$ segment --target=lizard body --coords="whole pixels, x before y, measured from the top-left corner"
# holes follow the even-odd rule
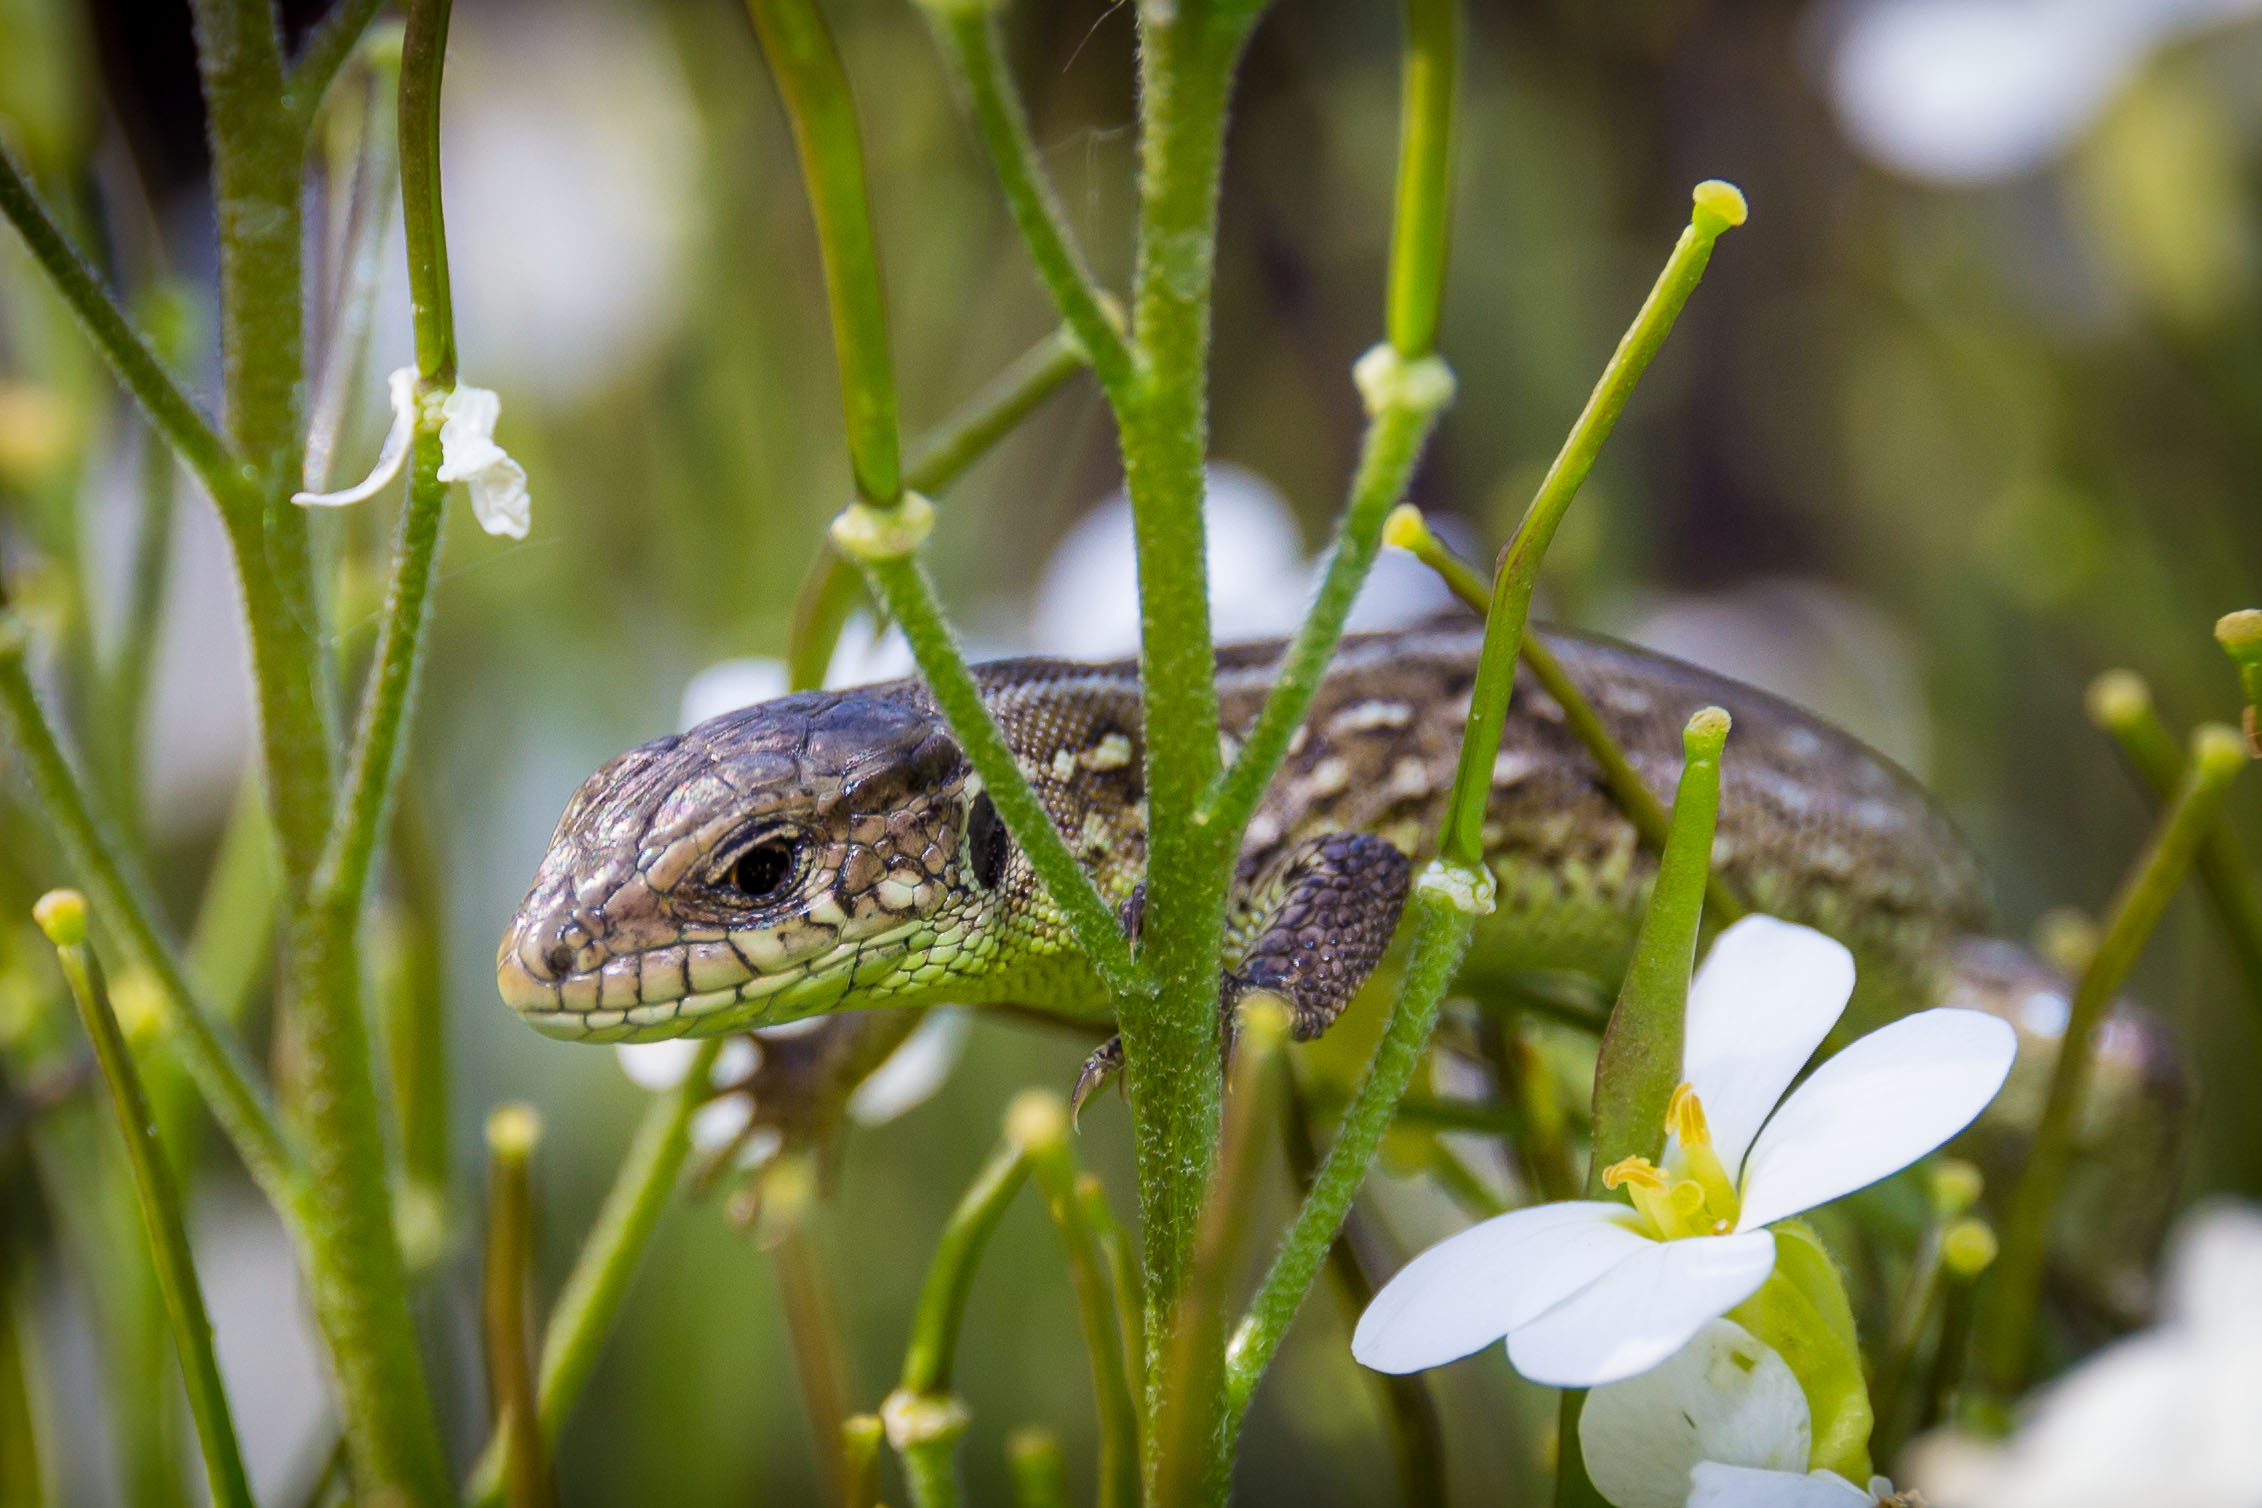
[[[789,1140],[820,1136],[850,1089],[901,1040],[916,1012],[859,1008],[995,1001],[1087,1018],[1104,1035],[1107,998],[918,681],[781,697],[631,750],[596,772],[573,798],[497,955],[502,996],[546,1034],[608,1043],[753,1030],[840,1012],[813,1034],[770,1034],[743,1091]],[[1691,666],[1605,640],[1539,629],[1650,788],[1670,793],[1680,775],[1682,726],[1697,707],[1722,705],[1735,720],[1723,768],[1714,865],[1755,908],[1835,934],[1856,952],[1860,982],[1842,1034],[1936,1003],[1994,1010],[2021,1030],[2019,1064],[1972,1146],[1999,1173],[2017,1166],[2057,1051],[2069,987],[2024,951],[1989,938],[1979,867],[1961,836],[1907,775],[1853,739],[1778,699]],[[1453,776],[1482,636],[1473,623],[1346,638],[1247,834],[1229,899],[1226,996],[1253,982],[1289,996],[1305,1037],[1332,1021],[1374,964],[1396,923],[1409,869],[1429,857]],[[1499,907],[1479,925],[1461,985],[1513,989],[1540,970],[1576,970],[1613,989],[1629,952],[1655,868],[1552,698],[1520,676],[1492,777],[1484,836]],[[1107,900],[1135,919],[1147,848],[1137,666],[1023,658],[976,667],[977,682],[1041,800]],[[2144,1273],[2170,1211],[2189,1095],[2179,1054],[2150,1016],[2121,1007],[2102,1031],[2081,1138],[2088,1158],[2068,1196],[2060,1245],[2104,1309],[2126,1317],[2142,1309]],[[1281,646],[1257,643],[1219,651],[1220,720],[1229,741],[1257,715]]]

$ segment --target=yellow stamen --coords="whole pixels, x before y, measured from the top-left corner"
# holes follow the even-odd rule
[[[1665,1179],[1659,1170],[1646,1158],[1637,1155],[1628,1157],[1604,1170],[1603,1179],[1605,1188],[1614,1190],[1623,1185],[1629,1185],[1653,1192],[1661,1192],[1667,1187]]]
[[[1626,1188],[1635,1208],[1659,1238],[1668,1240],[1709,1233],[1710,1225],[1703,1217],[1704,1193],[1696,1184],[1687,1180],[1671,1180],[1645,1157],[1631,1156],[1606,1169],[1602,1178],[1607,1189]]]
[[[1702,1104],[1692,1085],[1684,1082],[1675,1089],[1667,1107],[1666,1128],[1680,1150],[1682,1164],[1701,1190],[1709,1218],[1699,1221],[1704,1227],[1721,1233],[1733,1229],[1741,1208],[1737,1188],[1713,1145]]]

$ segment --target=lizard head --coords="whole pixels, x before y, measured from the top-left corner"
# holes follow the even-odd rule
[[[859,1004],[911,1003],[959,967],[987,909],[999,904],[1011,850],[1003,823],[941,720],[900,685],[794,695],[725,715],[623,754],[593,775],[570,802],[533,883],[503,937],[496,965],[501,996],[542,1032],[583,1041],[640,1041],[774,1025],[836,1008],[853,988]]]

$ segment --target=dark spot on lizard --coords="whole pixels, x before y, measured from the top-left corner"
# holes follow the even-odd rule
[[[989,794],[985,792],[976,797],[969,814],[967,831],[972,869],[975,880],[986,890],[995,890],[1002,880],[1009,849],[1008,834]]]

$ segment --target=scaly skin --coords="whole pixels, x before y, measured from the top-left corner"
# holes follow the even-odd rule
[[[1092,1020],[1103,1035],[1107,997],[917,681],[772,700],[630,751],[594,774],[572,801],[497,957],[502,996],[544,1033],[597,1043],[717,1034],[865,1007],[1004,1002]],[[1965,843],[1909,777],[1863,745],[1775,698],[1692,667],[1607,641],[1548,631],[1543,634],[1651,789],[1669,793],[1679,777],[1682,725],[1703,704],[1724,706],[1735,720],[1723,772],[1714,865],[1757,909],[1822,928],[1854,948],[1862,981],[1844,1031],[1948,999],[2002,1013],[2022,1029],[2021,1074],[2045,1072],[2062,1015],[2064,984],[2018,951],[1988,941],[1979,870]],[[1428,858],[1451,782],[1481,639],[1474,624],[1347,638],[1247,835],[1229,917],[1228,974],[1287,956],[1335,961],[1304,1023],[1306,1035],[1333,1019],[1380,948],[1341,946],[1340,932],[1394,922],[1401,894],[1383,892],[1399,861],[1331,870],[1325,892],[1297,888],[1300,865],[1329,834],[1385,842],[1418,866]],[[1532,968],[1574,969],[1616,984],[1655,869],[1550,697],[1520,680],[1494,769],[1485,838],[1500,906],[1478,929],[1463,985],[1480,991]],[[1132,911],[1147,852],[1137,667],[1020,659],[979,667],[976,674],[1039,796],[1110,904]],[[2123,1013],[2103,1044],[2095,1140],[2110,1145],[2148,1126],[2147,1158],[2172,1156],[2183,1084],[2172,1050],[2143,1017]],[[874,1034],[840,1029],[767,1074],[772,1095],[822,1097],[812,1082],[869,1068]],[[1223,649],[1217,681],[1227,736],[1255,718],[1279,645]]]

